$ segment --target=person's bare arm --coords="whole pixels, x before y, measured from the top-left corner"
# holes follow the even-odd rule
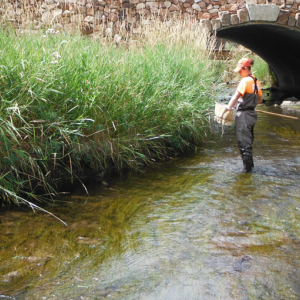
[[[258,100],[257,104],[261,104],[263,100],[263,96],[261,95],[262,96],[258,96]]]
[[[237,91],[235,93],[231,98],[227,106],[229,108],[227,109],[232,109],[236,103],[239,98],[240,98],[241,94]]]

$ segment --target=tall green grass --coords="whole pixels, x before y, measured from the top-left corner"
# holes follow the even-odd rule
[[[205,140],[209,132],[208,110],[215,100],[211,93],[218,88],[218,79],[215,63],[208,60],[206,53],[186,43],[172,44],[168,42],[152,44],[147,42],[143,47],[127,49],[77,36],[49,35],[30,35],[18,36],[0,31],[0,156],[0,194],[2,206],[12,203],[26,203],[48,200],[57,195],[55,180],[75,176],[82,170],[89,169],[101,171],[114,167],[120,169],[125,167],[137,168],[153,159],[160,159],[175,151],[182,151]]]

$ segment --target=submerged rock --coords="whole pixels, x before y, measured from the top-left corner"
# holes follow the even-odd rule
[[[76,243],[86,245],[95,245],[101,243],[101,240],[88,238],[89,237],[79,237],[76,239]]]
[[[15,278],[22,276],[20,275],[22,274],[18,271],[13,271],[3,276],[4,282],[9,282]]]
[[[300,103],[299,99],[294,98],[292,99],[289,98],[285,100],[281,103],[281,106],[299,106],[300,104]]]

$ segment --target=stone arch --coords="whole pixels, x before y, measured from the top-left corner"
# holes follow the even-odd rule
[[[278,87],[282,93],[282,97],[293,96],[300,98],[300,14],[298,13],[294,16],[287,10],[283,10],[279,7],[275,5],[263,5],[247,4],[245,8],[237,11],[237,14],[231,14],[227,12],[223,12],[219,13],[219,19],[211,20],[200,20],[203,27],[212,32],[215,32],[217,37],[226,39],[240,44],[251,50],[257,54],[268,63],[275,73],[277,78]]]

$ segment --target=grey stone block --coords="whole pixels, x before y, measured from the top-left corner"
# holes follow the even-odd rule
[[[220,19],[215,19],[211,21],[212,27],[213,30],[217,30],[222,27]]]
[[[279,24],[283,24],[283,25],[287,24],[289,16],[289,11],[285,10],[281,10],[278,17],[277,23]]]
[[[294,27],[296,23],[296,19],[294,17],[290,16],[288,19],[288,26],[293,27]]]
[[[277,6],[272,4],[270,5],[263,5],[247,4],[246,6],[248,10],[250,18],[250,21],[263,21],[276,22],[278,18],[280,10],[281,9]]]
[[[231,14],[228,12],[219,12],[219,18],[221,22],[223,27],[230,26],[231,24]]]
[[[210,20],[206,19],[202,20],[201,19],[200,25],[201,23],[201,27],[208,31],[211,31],[212,29],[212,25]]]
[[[237,15],[235,14],[233,15],[231,15],[231,23],[232,25],[236,25],[239,24],[239,19]]]
[[[248,10],[246,9],[241,9],[237,11],[237,15],[239,19],[239,23],[242,23],[249,22],[250,18],[248,12]]]

